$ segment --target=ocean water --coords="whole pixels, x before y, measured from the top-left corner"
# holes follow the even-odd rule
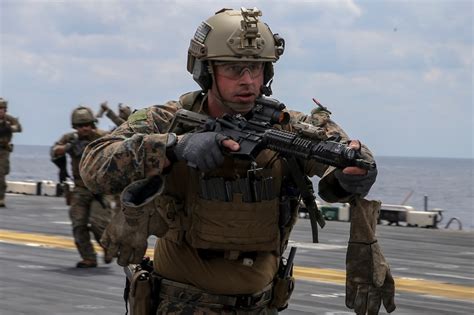
[[[427,196],[427,209],[440,208],[444,210],[444,218],[438,227],[444,227],[450,217],[456,217],[460,219],[463,225],[463,229],[474,229],[474,223],[474,187],[474,159],[428,158],[394,157],[377,157],[378,173],[378,178],[368,197],[380,200],[384,203],[391,204],[400,204],[406,200],[405,204],[412,206],[419,210],[425,210],[425,196]],[[16,145],[11,157],[11,172],[7,179],[12,180],[29,180],[33,181],[46,180],[57,181],[57,168],[49,159],[49,146]],[[314,178],[313,182],[317,183],[318,178]]]

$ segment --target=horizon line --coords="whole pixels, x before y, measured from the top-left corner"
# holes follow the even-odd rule
[[[386,158],[428,158],[451,159],[457,159],[474,160],[474,156],[468,157],[456,157],[436,156],[425,156],[415,155],[411,156],[401,155],[376,155],[379,159],[379,157]],[[39,144],[22,144],[16,143],[13,145],[18,146],[35,146],[50,147],[53,145]]]

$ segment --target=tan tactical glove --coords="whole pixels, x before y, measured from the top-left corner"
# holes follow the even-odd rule
[[[102,111],[104,111],[104,112],[109,110],[108,103],[109,102],[105,101],[101,103],[100,106]]]
[[[163,179],[159,176],[153,177],[136,181],[127,186],[121,194],[122,211],[118,212],[113,218],[105,230],[100,241],[105,251],[105,262],[111,262],[113,257],[117,257],[117,263],[122,266],[126,266],[129,264],[137,264],[141,262],[148,245],[148,236],[153,235],[159,237],[163,236],[168,230],[168,226],[155,208],[153,199],[163,191]]]
[[[351,202],[351,221],[350,236],[346,259],[346,307],[353,309],[357,315],[374,315],[378,314],[382,301],[388,313],[393,312],[396,308],[394,300],[395,290],[395,284],[388,264],[385,259],[375,236],[375,230],[378,216],[381,204],[379,201],[371,201],[363,199],[359,197],[355,197]]]

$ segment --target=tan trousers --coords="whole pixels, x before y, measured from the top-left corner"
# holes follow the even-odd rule
[[[6,175],[8,175],[10,171],[10,164],[9,159],[10,155],[10,151],[9,151],[5,149],[0,149],[0,200],[4,200],[5,196],[6,186]]]
[[[99,242],[105,228],[110,221],[112,216],[112,211],[109,202],[103,196],[99,195],[103,205],[98,200],[86,187],[75,186],[72,193],[71,207],[70,208],[69,213],[72,224],[72,229],[75,243],[80,255],[84,259],[96,260],[97,255],[91,241],[91,233],[93,234],[96,241]]]

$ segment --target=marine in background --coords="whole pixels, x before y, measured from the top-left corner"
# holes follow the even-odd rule
[[[109,108],[108,103],[107,101],[106,101],[102,103],[101,102],[99,111],[96,116],[97,118],[101,118],[102,117],[104,113],[117,127],[124,123],[128,118],[131,114],[132,112],[131,108],[127,105],[120,103],[118,105],[118,115],[111,109]]]
[[[97,267],[97,254],[91,241],[91,232],[98,243],[105,228],[110,221],[112,216],[112,212],[109,203],[103,194],[96,194],[90,191],[84,184],[79,172],[79,163],[86,145],[95,140],[105,135],[107,132],[100,130],[96,128],[96,120],[91,109],[82,105],[73,110],[71,118],[72,127],[76,130],[65,134],[51,147],[51,158],[56,165],[62,165],[65,167],[66,155],[70,157],[72,174],[74,185],[71,195],[69,214],[72,225],[72,230],[75,243],[82,260],[77,263],[76,268],[90,268]],[[108,263],[111,261],[104,261]]]
[[[5,201],[6,183],[6,175],[8,175],[10,171],[10,154],[13,150],[13,145],[11,142],[13,133],[22,132],[22,127],[18,119],[8,114],[7,113],[8,105],[8,101],[5,99],[0,97],[0,207],[6,207]]]

